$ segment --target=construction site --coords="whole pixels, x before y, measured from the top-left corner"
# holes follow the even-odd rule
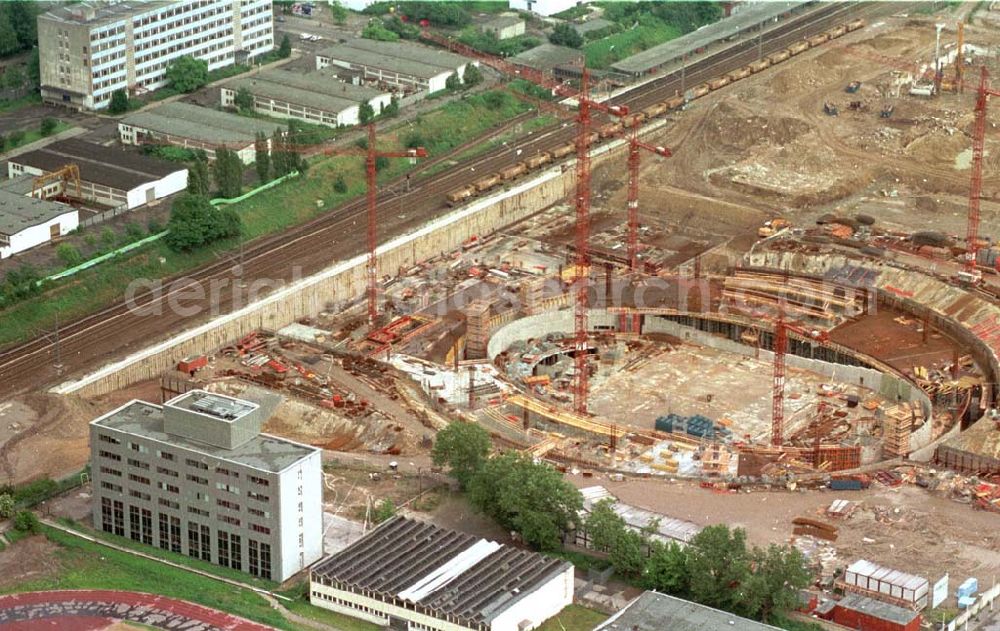
[[[766,67],[728,72],[725,84],[697,93],[712,81],[675,88],[681,106],[630,108],[591,99],[585,89],[561,88],[577,105],[564,116],[575,162],[558,166],[554,149],[524,144],[524,170],[438,196],[437,205],[457,213],[469,204],[488,209],[490,195],[508,195],[500,228],[441,238],[437,253],[392,257],[378,243],[372,190],[366,250],[351,273],[351,291],[305,300],[310,310],[285,321],[272,317],[165,349],[142,370],[67,395],[31,393],[2,404],[5,475],[19,481],[41,472],[55,476],[84,464],[87,421],[132,398],[161,402],[197,388],[254,401],[275,393],[284,397],[263,431],[339,453],[426,459],[438,430],[459,420],[487,428],[496,446],[547,459],[579,481],[596,476],[634,490],[636,505],[661,488],[715,490],[706,504],[667,516],[701,521],[741,490],[758,490],[777,506],[787,497],[792,510],[838,523],[843,556],[894,552],[863,540],[880,530],[933,521],[912,507],[927,501],[944,513],[952,501],[1000,513],[1000,414],[996,411],[1000,370],[1000,100],[1000,31],[993,26],[1000,7],[986,3],[978,20],[942,22],[939,16],[893,15],[868,19],[793,52],[797,42],[771,53]],[[903,513],[859,508],[853,522],[822,498],[787,491],[861,490],[872,483],[899,493]],[[943,560],[924,548],[902,569],[927,573]],[[1000,567],[995,554],[961,569],[983,575]],[[830,570],[837,556],[818,543],[806,551]],[[831,534],[804,522],[797,533],[828,541]],[[746,513],[759,510],[757,500],[736,497]],[[764,539],[789,536],[760,526]],[[532,194],[532,177],[548,190]]]

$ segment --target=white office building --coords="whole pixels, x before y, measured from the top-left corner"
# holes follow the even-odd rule
[[[38,17],[38,32],[42,96],[44,100],[81,109],[100,109],[108,106],[113,92],[123,88],[134,94],[157,89],[167,84],[166,67],[175,58],[186,55],[207,61],[209,71],[247,61],[274,49],[272,6],[270,0],[147,0],[111,3],[92,1],[73,4],[54,3],[54,8]]]
[[[90,428],[94,526],[104,531],[281,583],[319,559],[322,553],[322,450],[259,432],[266,418],[262,408],[254,403],[195,389],[159,405],[135,400],[91,422]]]

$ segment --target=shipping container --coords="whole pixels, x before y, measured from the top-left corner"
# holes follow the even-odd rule
[[[844,581],[848,584],[875,594],[880,594],[899,601],[921,605],[925,604],[929,588],[929,581],[925,578],[884,567],[865,560],[859,560],[849,566],[845,572]]]
[[[831,490],[840,491],[845,491],[849,490],[854,491],[860,491],[863,487],[860,480],[850,479],[834,479],[829,482],[828,486]]]

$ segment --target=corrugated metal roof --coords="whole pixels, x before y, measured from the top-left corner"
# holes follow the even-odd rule
[[[911,590],[916,590],[923,586],[927,586],[928,579],[889,568],[861,559],[851,564],[847,569],[847,571]]]
[[[605,499],[612,500],[612,510],[624,520],[627,525],[636,530],[647,528],[652,523],[657,523],[657,530],[651,536],[666,542],[671,540],[683,543],[689,542],[702,528],[696,524],[660,514],[618,501],[604,486],[594,486],[581,489],[584,499],[584,511],[589,513],[598,502]]]
[[[778,628],[737,616],[730,613],[657,592],[647,591],[633,601],[628,606],[594,629],[594,631],[776,631]]]
[[[836,602],[834,606],[869,615],[881,619],[904,625],[908,624],[918,616],[919,612],[904,608],[856,594],[848,594],[842,599]]]
[[[727,39],[748,28],[772,19],[806,3],[799,1],[794,2],[757,2],[751,3],[734,15],[662,44],[653,47],[612,64],[612,68],[621,72],[636,74],[647,72],[665,63],[671,62],[712,42]]]
[[[149,110],[129,115],[122,119],[123,124],[209,143],[239,145],[245,146],[254,143],[258,131],[270,136],[277,130],[285,129],[283,124],[232,114],[181,102],[173,102],[160,105]]]

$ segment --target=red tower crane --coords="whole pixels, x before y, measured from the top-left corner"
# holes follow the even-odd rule
[[[792,331],[806,338],[820,342],[824,342],[829,339],[827,331],[809,329],[788,323],[785,319],[783,304],[779,308],[778,318],[774,325],[774,338],[773,349],[774,355],[772,401],[772,417],[771,446],[780,448],[783,443],[784,423],[785,358],[788,344],[788,332]]]
[[[627,200],[628,218],[627,253],[630,271],[634,274],[639,273],[638,251],[639,205],[639,174],[641,150],[645,150],[663,157],[672,157],[672,152],[668,147],[650,145],[639,140],[639,125],[636,121],[631,128],[630,132],[628,162],[628,195]],[[638,314],[633,314],[629,331],[638,332]]]
[[[368,253],[367,276],[367,298],[369,325],[373,325],[378,315],[377,232],[377,184],[376,179],[378,158],[423,158],[428,156],[426,149],[421,147],[399,151],[378,151],[376,147],[376,137],[374,123],[367,126],[368,135],[366,149],[362,151],[351,149],[325,149],[322,153],[326,155],[365,155],[367,190],[366,194],[367,206],[367,245]]]
[[[976,267],[976,256],[979,245],[978,238],[982,184],[982,177],[987,109],[989,96],[1000,96],[1000,92],[991,90],[989,86],[989,75],[985,65],[981,71],[975,109],[975,118],[972,137],[973,143],[972,150],[971,177],[966,245],[965,271],[973,278],[979,276]]]

